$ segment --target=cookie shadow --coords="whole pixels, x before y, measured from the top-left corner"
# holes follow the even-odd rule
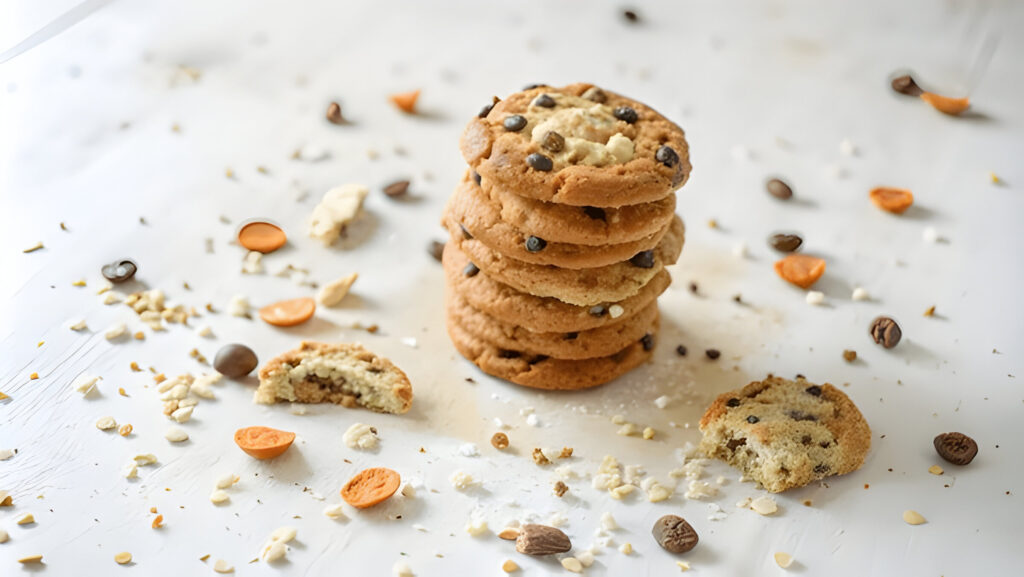
[[[374,213],[367,210],[363,210],[359,217],[347,226],[338,240],[330,247],[335,250],[351,250],[357,248],[365,243],[372,237],[379,225],[379,217]]]

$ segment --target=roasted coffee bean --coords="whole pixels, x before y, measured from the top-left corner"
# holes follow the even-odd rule
[[[516,540],[516,550],[521,553],[529,555],[541,556],[567,552],[573,547],[568,536],[558,528],[535,524],[525,524],[520,527],[518,536]]]
[[[699,539],[698,535],[691,525],[681,517],[674,515],[665,515],[657,520],[652,529],[652,534],[657,543],[664,549],[672,553],[684,553],[693,549],[698,543]]]
[[[651,333],[646,333],[641,339],[641,343],[645,351],[649,351],[653,349],[655,344],[654,338]]]
[[[731,398],[727,400],[726,405],[727,407],[734,408],[740,405],[741,401],[737,398]]]
[[[874,341],[887,349],[895,347],[901,339],[902,333],[900,328],[894,320],[888,317],[880,316],[871,323],[869,331]]]
[[[433,240],[428,247],[428,252],[433,258],[439,262],[442,260],[445,244],[444,242]]]
[[[959,432],[942,433],[935,437],[933,443],[936,450],[943,459],[955,465],[967,465],[974,459],[978,451],[977,443],[971,438]]]
[[[326,119],[333,124],[340,125],[345,123],[340,106],[337,102],[331,102],[328,107],[326,114]]]
[[[547,245],[547,241],[535,236],[531,236],[526,239],[525,245],[528,251],[533,253],[542,251]]]
[[[592,86],[585,91],[582,95],[582,98],[598,103],[605,103],[607,100],[607,94],[602,90],[596,86]]]
[[[631,124],[637,122],[638,118],[638,114],[633,108],[626,106],[620,106],[613,109],[613,115],[618,119]]]
[[[548,131],[541,140],[541,147],[549,151],[557,153],[563,150],[565,142],[564,137],[555,131]]]
[[[773,178],[766,182],[766,189],[773,197],[784,200],[791,198],[793,196],[793,192],[790,186],[783,181],[777,178]]]
[[[481,176],[478,172],[474,171],[472,171],[471,175],[474,182],[478,185],[480,185],[482,180]]]
[[[919,97],[924,91],[916,83],[910,75],[903,75],[892,80],[891,85],[892,89],[897,92],[908,96]]]
[[[716,349],[706,349],[705,353],[708,359],[715,360],[720,357],[720,351]]]
[[[556,102],[550,95],[546,94],[542,94],[533,99],[532,105],[539,107],[552,108],[556,106]]]
[[[392,183],[383,188],[383,192],[390,197],[396,197],[404,195],[407,193],[410,186],[410,181],[406,180],[400,180]]]
[[[478,118],[486,118],[495,105],[501,100],[498,97],[494,96],[492,102],[482,108],[478,114]]]
[[[503,125],[506,130],[513,132],[517,132],[523,129],[527,124],[527,119],[521,115],[509,115],[503,121]]]
[[[606,220],[606,213],[604,209],[597,207],[587,206],[583,208],[584,213],[590,218],[596,220]]]
[[[104,278],[115,284],[129,281],[134,277],[137,271],[137,265],[132,260],[125,259],[104,265],[101,269],[101,273]]]
[[[553,170],[553,161],[548,157],[538,153],[532,153],[526,157],[527,164],[535,170],[545,172]]]
[[[463,270],[463,274],[467,277],[473,277],[481,271],[474,263],[470,262],[465,266]]]
[[[746,418],[747,422],[751,424],[755,424],[759,422],[759,418],[757,416],[751,415]]]
[[[654,250],[648,250],[635,254],[630,260],[631,264],[639,268],[649,269],[654,267],[655,263]]]
[[[777,251],[785,253],[790,253],[796,251],[802,244],[802,239],[800,236],[793,234],[783,234],[782,233],[772,235],[769,239],[770,246]]]
[[[657,161],[668,167],[673,167],[680,163],[680,159],[677,152],[672,148],[666,145],[662,145],[656,152],[655,157]]]
[[[246,376],[258,366],[258,360],[256,354],[247,346],[239,344],[229,344],[222,347],[216,354],[214,361],[214,368],[221,374],[230,378],[238,378]]]
[[[677,355],[682,356],[686,356],[687,352],[687,347],[683,345],[679,345],[676,347],[676,351]]]
[[[820,397],[822,393],[822,388],[817,385],[811,385],[805,389],[805,392],[811,395]]]
[[[592,316],[598,317],[602,316],[607,313],[607,308],[603,305],[594,305],[589,310],[589,314]]]

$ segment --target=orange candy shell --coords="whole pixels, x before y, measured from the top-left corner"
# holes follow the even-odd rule
[[[923,92],[919,97],[934,108],[947,115],[958,115],[967,110],[970,105],[968,98],[956,98],[948,97],[929,92]]]
[[[309,296],[277,302],[259,309],[259,317],[268,323],[275,326],[284,327],[296,326],[309,320],[315,312],[316,306],[315,300]]]
[[[281,455],[291,446],[295,438],[295,433],[275,429],[261,426],[256,426],[239,429],[235,432],[234,439],[237,445],[246,453],[254,458],[262,460],[271,459]]]
[[[873,189],[869,193],[869,197],[872,203],[883,210],[896,214],[901,214],[907,210],[913,203],[914,199],[912,192],[906,189],[887,187],[878,187]]]
[[[256,221],[245,224],[239,229],[237,237],[240,244],[245,248],[249,250],[264,253],[270,253],[282,247],[287,241],[287,236],[281,228],[268,222]]]
[[[774,266],[776,273],[783,279],[801,288],[808,289],[824,274],[826,267],[825,260],[816,257],[800,254],[791,254],[776,262]]]
[[[361,509],[371,507],[391,497],[397,490],[400,484],[400,475],[393,470],[381,467],[365,469],[358,473],[347,482],[340,492],[344,500],[354,507]]]
[[[401,110],[406,113],[411,114],[415,113],[417,101],[420,94],[420,90],[414,90],[416,91],[394,94],[389,97],[392,103]]]

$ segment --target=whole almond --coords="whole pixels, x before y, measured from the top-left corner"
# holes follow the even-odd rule
[[[520,533],[516,540],[516,550],[524,554],[537,556],[548,555],[567,552],[572,548],[571,541],[565,533],[558,529],[553,527],[535,524],[525,524],[520,529]]]

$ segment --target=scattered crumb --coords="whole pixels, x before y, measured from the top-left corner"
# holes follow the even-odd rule
[[[870,296],[866,289],[860,287],[856,287],[853,291],[851,296],[852,300],[857,301],[864,301],[869,300]]]
[[[655,406],[660,409],[663,409],[667,407],[671,400],[667,395],[662,395],[654,400]]]
[[[346,519],[347,517],[344,512],[342,504],[338,503],[338,504],[329,505],[323,510],[323,514],[327,517],[333,520],[337,520]]]
[[[933,305],[927,309],[923,314],[923,316],[928,317],[933,317],[935,313],[936,307],[937,306]]]
[[[392,568],[392,572],[395,577],[414,577],[414,574],[410,566],[404,561],[400,560],[396,561]]]
[[[515,572],[519,570],[519,566],[515,562],[511,560],[507,560],[502,564],[501,569],[506,573],[511,573]]]
[[[22,251],[24,253],[31,253],[44,248],[44,245],[41,241],[27,248]]]
[[[123,336],[128,332],[127,325],[124,323],[120,323],[115,325],[110,328],[104,333],[104,337],[109,341],[115,340]]]
[[[581,573],[583,569],[582,563],[578,559],[574,557],[568,557],[561,559],[561,565],[567,570],[573,573]]]
[[[214,565],[213,570],[217,573],[225,574],[234,572],[234,567],[224,560],[218,558]]]
[[[488,532],[488,523],[484,520],[471,518],[467,523],[465,527],[466,533],[475,537],[480,536]]]
[[[819,291],[808,291],[805,296],[805,300],[807,304],[818,306],[823,304],[825,299],[824,297],[824,293]]]
[[[687,562],[683,561],[676,561],[677,566],[680,568],[681,572],[685,572],[689,570],[690,566]]]
[[[630,542],[624,542],[619,548],[620,552],[626,555],[632,554],[633,548]]]
[[[935,228],[930,226],[923,229],[922,234],[922,238],[925,242],[932,243],[937,243],[940,239],[939,234]]]
[[[759,514],[765,516],[772,515],[778,511],[778,507],[776,502],[772,497],[766,496],[761,496],[752,500],[749,505],[749,508]]]
[[[69,326],[70,330],[78,332],[83,331],[88,329],[87,325],[85,320],[83,319]]]
[[[230,500],[229,494],[225,491],[221,489],[217,489],[212,492],[210,496],[210,500],[212,503],[217,505],[225,503]]]
[[[122,565],[130,563],[132,561],[132,557],[131,553],[127,552],[120,552],[114,555],[114,559],[117,564]]]
[[[379,443],[379,439],[376,428],[366,424],[360,423],[354,423],[347,429],[343,435],[343,441],[347,447],[362,450],[371,450],[377,447]]]
[[[568,490],[568,486],[562,481],[557,481],[554,485],[553,490],[554,494],[558,497],[563,497]]]
[[[857,355],[856,351],[847,349],[843,351],[842,355],[845,361],[853,363],[857,359]]]
[[[902,515],[903,520],[908,524],[913,525],[918,525],[926,523],[926,519],[919,513],[915,511],[911,510],[905,510]]]
[[[742,259],[747,257],[748,253],[748,247],[746,243],[742,240],[735,243],[732,248],[732,253],[734,257]]]
[[[15,521],[17,525],[26,525],[35,523],[35,519],[33,513],[25,513],[19,517]]]
[[[460,491],[463,491],[469,488],[475,484],[475,482],[472,475],[460,470],[456,470],[449,476],[449,481],[454,488]]]
[[[643,430],[642,435],[643,439],[650,440],[654,438],[655,434],[655,430],[651,427],[647,427]]]
[[[791,555],[787,553],[783,552],[776,552],[773,557],[778,566],[785,569],[791,566],[793,559]]]
[[[933,466],[929,467],[928,472],[934,475],[941,475],[945,472],[944,471],[942,467],[938,465],[931,465]]]

